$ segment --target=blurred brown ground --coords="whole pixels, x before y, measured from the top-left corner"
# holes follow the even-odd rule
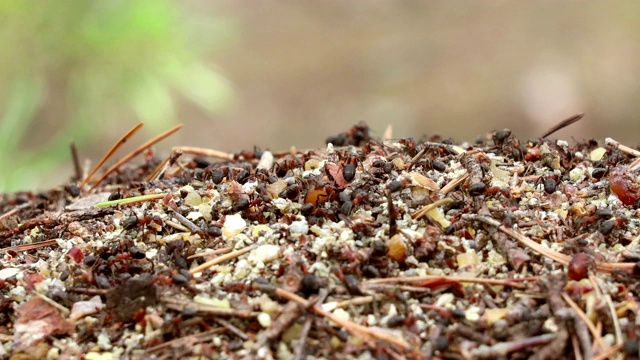
[[[555,134],[559,139],[612,137],[630,146],[638,145],[640,124],[637,120],[640,64],[640,2],[626,1],[509,2],[505,1],[348,1],[268,2],[227,0],[214,3],[193,0],[185,3],[187,12],[199,13],[200,18],[221,14],[238,22],[240,37],[232,44],[209,55],[210,60],[232,83],[236,97],[235,105],[221,116],[213,117],[184,102],[179,105],[179,121],[186,123],[183,130],[165,141],[158,148],[165,151],[172,145],[194,145],[229,151],[258,147],[279,150],[293,146],[303,148],[323,146],[326,137],[347,129],[360,120],[367,121],[378,136],[392,123],[395,137],[418,137],[429,133],[470,141],[490,130],[509,127],[522,139],[537,137],[553,124],[575,113],[586,112],[581,122]],[[137,121],[134,117],[119,120],[101,142],[80,150],[82,156],[96,161],[117,137]],[[51,180],[59,183],[69,177],[70,169],[62,178]],[[136,138],[137,145],[145,140]]]

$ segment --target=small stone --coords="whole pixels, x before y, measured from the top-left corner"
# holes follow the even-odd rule
[[[245,229],[247,225],[245,221],[240,214],[235,214],[233,215],[228,215],[225,219],[224,224],[222,228],[222,234],[224,239],[228,240],[241,233]]]
[[[272,324],[272,320],[270,315],[266,313],[262,312],[257,316],[257,319],[260,324],[263,328],[267,328]]]
[[[276,245],[265,244],[267,245],[262,245],[255,249],[251,251],[248,257],[249,264],[255,265],[259,263],[266,263],[274,260],[280,257],[281,255],[280,247]]]
[[[293,221],[291,225],[289,227],[289,231],[293,234],[298,234],[305,235],[307,234],[309,230],[309,226],[306,220],[300,220],[296,221]]]

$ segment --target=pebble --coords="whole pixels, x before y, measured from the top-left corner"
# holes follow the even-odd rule
[[[309,226],[306,220],[296,220],[298,221],[293,221],[289,227],[289,230],[291,234],[298,234],[305,235],[307,234],[309,230]]]
[[[237,235],[241,233],[247,226],[245,221],[240,214],[236,214],[232,215],[227,215],[224,224],[222,228],[222,234],[224,239],[228,240]]]
[[[266,263],[275,260],[281,256],[280,247],[277,245],[265,244],[267,245],[261,245],[255,249],[251,251],[248,257],[249,264],[255,265],[259,263]]]

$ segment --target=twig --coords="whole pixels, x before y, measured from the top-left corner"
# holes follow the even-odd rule
[[[27,203],[29,202],[22,204],[17,206],[1,215],[0,216],[0,220],[13,215],[23,209],[27,207],[31,206],[31,203]]]
[[[215,258],[200,265],[190,270],[190,274],[195,274],[203,271],[211,267],[221,263],[229,260],[234,259],[258,247],[257,243],[252,245]]]
[[[302,313],[302,310],[299,305],[293,301],[289,301],[283,308],[280,314],[267,329],[258,336],[252,348],[252,356],[261,348],[267,345],[272,341],[276,339],[297,320]],[[249,359],[249,357],[245,357],[245,359]]]
[[[379,284],[420,282],[438,280],[453,281],[463,283],[472,283],[508,286],[517,288],[521,288],[523,286],[519,282],[533,281],[536,278],[508,279],[489,279],[468,277],[429,275],[425,275],[423,276],[391,277],[387,278],[370,279],[362,282],[362,286],[366,288],[369,285]]]
[[[591,321],[577,304],[567,295],[563,293],[561,296],[569,305],[575,312],[580,319],[586,324],[589,330],[601,349],[605,348],[603,343],[601,337],[592,321]]]
[[[238,328],[227,321],[223,319],[218,318],[214,318],[214,321],[218,323],[224,327],[244,341],[245,341],[249,340],[249,336]]]
[[[77,148],[75,144],[76,143],[72,141],[71,143],[70,141],[70,152],[71,150],[72,159],[74,167],[75,175],[73,181],[77,181],[81,180],[83,176],[82,169],[79,158]]]
[[[39,297],[43,300],[57,309],[65,315],[68,315],[70,312],[70,310],[48,297],[44,295],[37,292],[35,292],[35,295]]]
[[[178,347],[182,345],[187,345],[192,344],[192,339],[195,338],[196,340],[204,342],[206,338],[222,333],[226,329],[222,328],[216,328],[196,334],[192,334],[165,342],[146,349],[146,353],[147,352],[151,354],[168,348],[174,348]]]
[[[617,345],[621,345],[623,344],[623,340],[622,333],[620,325],[619,320],[616,313],[615,307],[609,294],[604,295],[605,300],[611,313],[613,323],[616,337],[616,343]]]
[[[150,182],[155,181],[159,179],[163,176],[167,169],[174,165],[178,159],[183,153],[178,150],[173,150],[168,157],[163,160],[148,176],[145,181]]]
[[[347,300],[336,302],[332,302],[324,304],[323,308],[328,311],[331,311],[337,308],[342,308],[353,305],[362,305],[370,303],[374,301],[378,301],[384,298],[384,295],[378,294],[373,295],[357,297]]]
[[[469,173],[466,173],[462,175],[446,184],[440,191],[444,196],[454,189],[460,184],[465,181],[468,176],[469,178]]]
[[[572,333],[571,335],[571,339],[572,345],[574,352],[574,356],[575,360],[583,360],[582,354],[581,354],[579,341],[575,333]]]
[[[618,354],[619,351],[622,350],[623,346],[622,344],[617,344],[605,350],[592,358],[592,360],[604,360],[614,355]]]
[[[512,352],[526,349],[530,347],[543,345],[548,343],[555,339],[557,335],[555,334],[545,334],[524,339],[507,342],[498,343],[491,346],[483,345],[476,349],[472,350],[469,354],[471,358],[486,358],[503,357]]]
[[[185,301],[166,296],[164,296],[159,299],[165,306],[174,310],[182,312],[186,308],[188,308],[204,314],[219,316],[231,316],[244,318],[246,319],[255,317],[257,314],[249,310],[241,310],[229,308],[222,308],[203,304],[192,301]]]
[[[123,137],[119,139],[94,167],[87,176],[80,184],[80,187],[82,187],[90,181],[92,177],[103,164],[131,137],[145,124],[141,122],[128,131]]]
[[[190,230],[190,232],[195,233],[202,235],[204,235],[204,230],[203,230],[198,226],[178,212],[172,209],[173,211],[173,217],[175,217],[179,222]]]
[[[35,243],[30,244],[26,244],[15,246],[0,249],[0,251],[13,251],[18,252],[34,250],[40,248],[48,246],[57,245],[57,239],[53,239],[51,240],[46,240]]]
[[[488,225],[496,227],[499,230],[515,239],[522,244],[530,248],[539,254],[545,256],[567,266],[571,260],[570,256],[558,252],[545,247],[539,244],[528,237],[515,230],[506,227],[496,220],[488,217],[474,214],[464,214],[462,217],[469,220],[482,222]],[[610,263],[596,262],[595,269],[601,272],[610,273],[616,269],[630,271],[637,265],[634,263]]]
[[[195,147],[185,146],[172,147],[174,151],[181,151],[186,154],[196,155],[201,156],[216,158],[224,160],[234,160],[234,155],[226,152],[211,149]]]
[[[92,190],[98,186],[104,179],[121,166],[133,158],[158,142],[162,140],[171,135],[182,128],[183,124],[179,124],[161,134],[160,134],[144,143],[137,148],[133,151],[125,156],[120,160],[104,172],[102,176],[94,183],[90,190]]]
[[[373,341],[373,339],[377,339],[405,350],[409,350],[410,346],[404,339],[398,338],[389,334],[378,331],[342,318],[337,317],[318,306],[311,306],[311,302],[295,294],[280,288],[275,288],[274,293],[282,298],[293,301],[305,307],[310,308],[313,312],[330,320],[342,327],[343,327],[348,331],[366,341]]]
[[[611,138],[605,138],[605,144],[612,146],[617,149],[623,152],[636,157],[640,157],[640,151],[634,149],[622,144],[615,140]]]
[[[181,224],[170,220],[165,220],[164,223],[176,229],[186,233],[190,233],[191,232],[188,228]]]
[[[454,200],[450,198],[443,198],[423,207],[417,211],[412,215],[412,219],[418,219],[425,215],[430,211],[440,206],[446,205],[451,203],[455,201]]]
[[[566,127],[580,120],[584,117],[584,113],[580,113],[572,116],[564,120],[550,128],[541,138],[545,138],[565,127]]]
[[[206,251],[201,253],[194,254],[187,257],[187,259],[191,259],[195,258],[208,256],[212,255],[216,255],[229,252],[234,248],[231,247],[224,247],[222,248],[210,251]]]
[[[304,347],[309,332],[313,321],[313,317],[307,315],[307,317],[301,331],[300,336],[297,341],[295,348],[294,356],[294,360],[301,360],[303,355]],[[320,289],[315,305],[322,306],[322,304],[325,300],[329,293],[326,288]]]
[[[392,199],[391,192],[389,189],[386,189],[385,193],[387,200],[387,208],[389,220],[389,238],[390,238],[397,234],[398,231],[397,224],[396,220],[397,216]]]

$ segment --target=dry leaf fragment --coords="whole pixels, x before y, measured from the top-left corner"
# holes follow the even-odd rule
[[[14,350],[19,350],[26,349],[35,345],[48,336],[53,335],[69,335],[73,333],[75,326],[63,317],[59,310],[38,296],[33,298],[20,307],[17,311],[17,320],[15,324],[14,341]]]

